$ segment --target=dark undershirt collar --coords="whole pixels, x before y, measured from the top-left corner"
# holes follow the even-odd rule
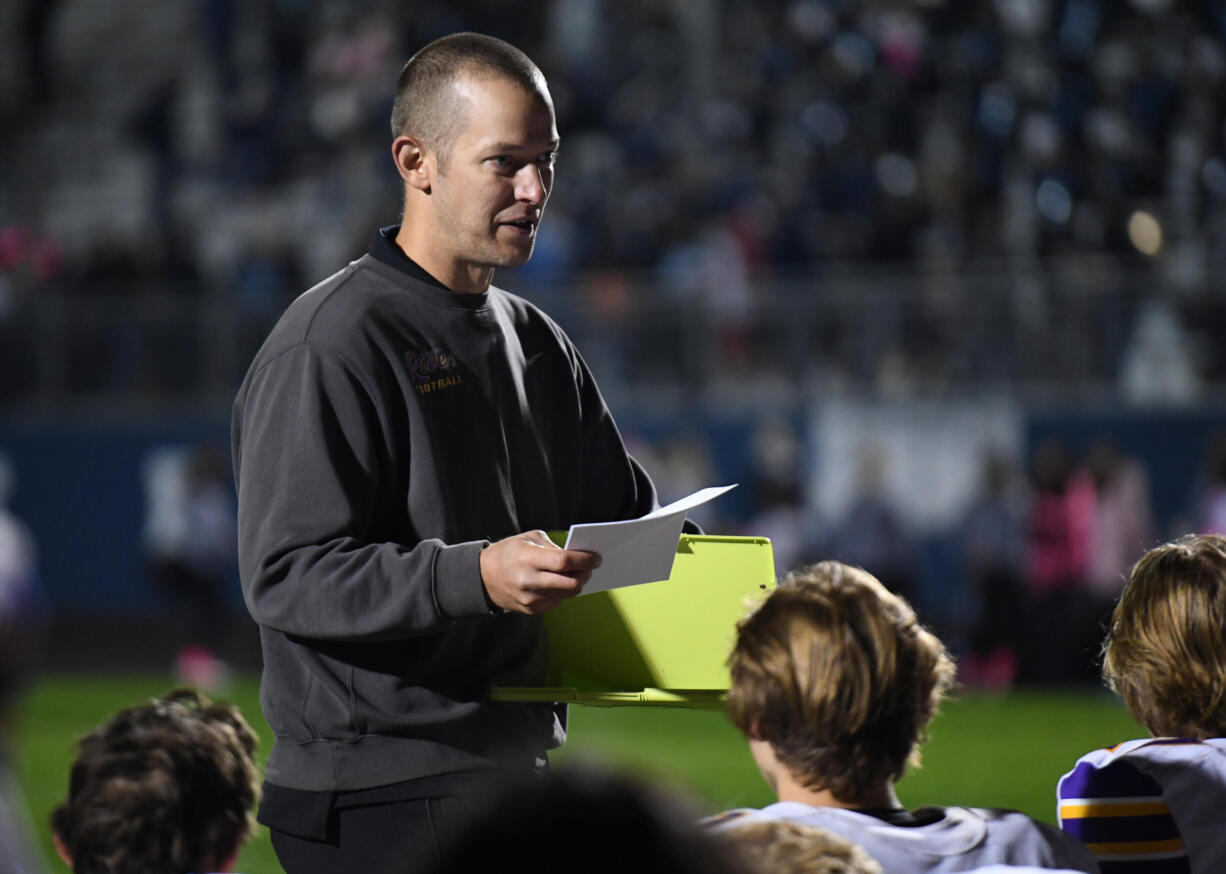
[[[407,274],[420,281],[444,290],[451,291],[436,278],[414,261],[400,248],[395,239],[399,231],[399,225],[390,225],[379,229],[373,236],[370,247],[370,254],[377,259]]]
[[[940,808],[928,807],[921,807],[914,811],[910,811],[903,808],[857,808],[855,812],[874,817],[891,825],[905,827],[918,827],[931,824],[940,821],[944,816]]]

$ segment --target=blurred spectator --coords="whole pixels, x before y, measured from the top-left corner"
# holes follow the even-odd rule
[[[20,787],[12,770],[11,735],[15,728],[18,695],[28,680],[39,655],[44,624],[44,607],[38,581],[35,544],[27,526],[5,509],[14,484],[14,474],[8,461],[0,455],[0,874],[39,874],[47,869],[33,839],[33,831]]]
[[[51,814],[52,832],[59,855],[76,874],[182,874],[231,871],[241,849],[254,830],[253,810],[259,795],[258,776],[253,756],[259,739],[234,705],[214,702],[194,690],[179,689],[153,701],[119,711],[79,740],[77,756],[71,767],[67,797]]]
[[[1196,532],[1206,534],[1213,533],[1226,535],[1226,431],[1216,431],[1210,437],[1204,456],[1194,509],[1194,524]]]
[[[855,484],[856,493],[844,517],[834,525],[818,554],[823,558],[835,559],[870,572],[891,591],[909,599],[914,599],[916,586],[917,551],[913,538],[888,490],[888,456],[880,444],[870,442],[863,447],[857,460]]]
[[[1075,466],[1068,448],[1057,438],[1046,438],[1037,446],[1032,457],[1033,496],[1029,524],[1026,565],[1027,604],[1022,635],[1023,648],[1019,679],[1037,683],[1057,683],[1093,678],[1098,637],[1094,630],[1094,605],[1087,583],[1095,509],[1093,482],[1085,470]]]
[[[763,418],[754,429],[749,446],[752,475],[748,487],[751,503],[749,518],[743,528],[748,535],[767,537],[771,540],[776,567],[779,575],[798,563],[802,551],[806,510],[803,489],[805,477],[801,440],[791,423],[781,418]]]
[[[236,513],[225,454],[216,445],[204,444],[188,450],[161,451],[151,455],[144,468],[147,505],[144,539],[149,573],[155,588],[169,597],[175,615],[179,648],[175,663],[181,680],[196,687],[216,688],[227,680],[227,665],[218,655],[227,639],[232,617],[225,592],[235,582],[236,542]]]
[[[386,141],[387,100],[378,86],[406,48],[453,30],[475,29],[510,38],[546,62],[567,147],[558,169],[567,179],[529,270],[566,289],[582,270],[638,270],[663,282],[660,298],[709,316],[712,330],[698,334],[685,383],[742,371],[754,343],[756,304],[770,295],[757,275],[794,268],[808,286],[815,265],[886,262],[946,269],[973,262],[1035,265],[1034,256],[1107,255],[1139,277],[1144,302],[1115,307],[1128,289],[1086,296],[1082,282],[1060,283],[1087,324],[1110,323],[1104,334],[1131,337],[1097,357],[1093,378],[1113,381],[1137,400],[1171,403],[1196,396],[1204,378],[1223,378],[1226,360],[1188,316],[1195,306],[1215,307],[1206,290],[1220,272],[1226,187],[1225,17],[1220,3],[1159,5],[1099,1],[905,5],[737,0],[716,4],[578,3],[508,4],[430,0],[402,8],[367,0],[352,3],[281,0],[252,4],[223,0],[163,5],[155,16],[134,0],[119,0],[108,16],[92,16],[83,5],[27,1],[14,16],[32,94],[53,85],[54,101],[40,100],[47,124],[13,125],[9,147],[23,166],[6,181],[12,221],[30,203],[46,205],[48,227],[79,256],[113,234],[139,249],[165,224],[179,225],[214,293],[230,286],[243,227],[266,227],[268,252],[294,250],[308,278],[370,223],[370,192],[387,188],[391,165],[367,157]],[[939,319],[902,317],[898,289],[912,286],[906,274],[863,319],[866,338],[840,367],[912,391],[917,371],[945,380],[958,355],[977,344],[1004,348],[1025,324],[1003,285],[981,304],[993,315],[990,339],[977,330],[954,332]],[[53,171],[51,161],[75,147],[74,123],[90,117],[88,176]],[[105,65],[92,54],[108,43],[109,27],[121,33],[138,65]],[[208,76],[181,77],[181,59],[189,52],[206,60]],[[656,335],[675,345],[681,318]],[[626,372],[642,362],[624,351]]]
[[[1025,605],[1023,574],[1026,539],[1026,497],[1020,492],[1015,465],[1006,456],[993,452],[983,457],[980,493],[963,517],[959,533],[963,568],[975,607],[970,625],[968,653],[960,660],[960,679],[965,685],[1001,689],[1011,685],[1016,675],[1020,640],[1018,619]]]
[[[1194,347],[1180,321],[1179,314],[1169,302],[1157,298],[1146,302],[1137,320],[1133,334],[1123,352],[1121,368],[1121,388],[1125,397],[1133,403],[1155,406],[1167,406],[1187,403],[1196,399],[1201,389],[1201,378],[1194,357]]]
[[[1095,511],[1087,580],[1098,604],[1097,613],[1105,619],[1119,594],[1133,565],[1153,543],[1155,534],[1148,477],[1145,469],[1137,459],[1124,455],[1109,437],[1101,437],[1089,448],[1088,467],[1095,488]]]
[[[579,869],[592,874],[623,874],[628,871],[655,874],[747,874],[752,870],[697,827],[695,811],[659,786],[596,766],[569,764],[556,769],[552,774],[508,785],[467,828],[442,848],[437,871],[482,874],[507,871],[570,872]]]

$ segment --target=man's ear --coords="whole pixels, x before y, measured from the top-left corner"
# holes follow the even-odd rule
[[[392,155],[398,171],[407,185],[426,194],[430,193],[433,170],[433,162],[430,155],[421,141],[408,135],[401,135],[392,142]]]
[[[764,740],[761,731],[760,718],[756,716],[751,718],[749,725],[748,738],[750,740]]]

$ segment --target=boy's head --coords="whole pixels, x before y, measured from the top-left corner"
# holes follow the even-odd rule
[[[807,789],[830,791],[838,800],[852,802],[884,782],[900,779],[908,764],[916,762],[926,728],[954,677],[954,666],[939,640],[920,625],[910,605],[863,570],[830,561],[793,571],[752,614],[738,625],[737,639],[729,661],[732,676],[727,706],[731,719],[748,738],[769,743],[776,759]]]
[[[1200,739],[1226,736],[1226,538],[1218,535],[1189,536],[1150,550],[1136,563],[1114,611],[1104,650],[1103,674],[1109,686],[1121,696],[1132,715],[1157,736],[1176,736]]]
[[[253,829],[252,811],[258,795],[257,773],[252,757],[258,738],[238,711],[230,704],[214,704],[194,690],[176,690],[163,698],[120,711],[79,740],[79,753],[71,769],[68,796],[51,814],[51,825],[60,853],[76,874],[183,874],[194,871],[226,870]]]

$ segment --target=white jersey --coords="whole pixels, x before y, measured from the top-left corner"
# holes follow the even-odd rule
[[[706,823],[717,831],[756,821],[787,820],[832,831],[860,846],[880,864],[885,874],[943,874],[947,872],[965,872],[989,865],[1023,865],[1098,873],[1098,866],[1086,848],[1057,829],[1014,811],[956,807],[937,808],[943,815],[935,822],[912,826],[893,825],[868,814],[834,807],[815,807],[796,802],[780,802],[761,809],[734,810],[711,818]]]
[[[1221,874],[1226,871],[1226,738],[1201,741],[1162,738],[1136,740],[1088,753],[1059,781],[1058,792],[1061,827],[1085,842],[1094,851],[1105,874]]]
[[[977,868],[965,874],[1077,874],[1070,869],[1061,868],[1059,869],[1043,868],[1026,865],[1021,866],[1007,865],[991,865],[981,868]]]

